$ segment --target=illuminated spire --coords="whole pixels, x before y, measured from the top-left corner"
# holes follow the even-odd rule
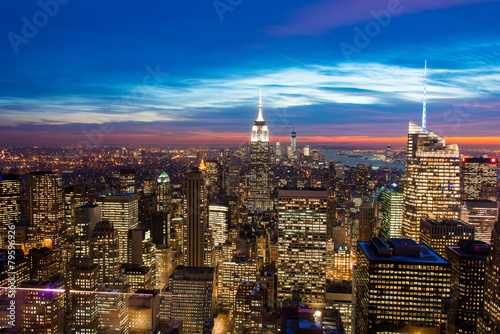
[[[199,168],[201,170],[206,170],[206,167],[204,163],[204,159],[202,158]]]
[[[425,60],[424,80],[424,94],[423,103],[422,122],[422,128],[424,133],[426,133],[427,132],[426,127],[426,74],[427,64],[427,60]]]
[[[260,90],[259,107],[258,116],[256,120],[256,121],[260,122],[264,122],[264,120],[262,110],[262,90],[260,86]]]

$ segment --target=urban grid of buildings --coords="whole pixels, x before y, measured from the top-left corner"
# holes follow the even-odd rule
[[[188,149],[95,147],[91,148],[3,148],[0,187],[1,246],[0,257],[0,325],[6,333],[378,333],[500,333],[500,224],[498,220],[498,161],[493,157],[463,155],[458,147],[425,127],[409,121],[407,151],[392,150],[389,145],[382,158],[388,162],[406,162],[406,170],[357,163],[356,168],[325,159],[324,154],[307,146],[301,148],[294,125],[288,148],[279,141],[271,145],[261,97],[256,118],[251,130],[250,142],[236,148]]]

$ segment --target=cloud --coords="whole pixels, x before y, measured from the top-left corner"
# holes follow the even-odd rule
[[[496,0],[384,0],[324,0],[292,11],[290,16],[285,24],[271,26],[264,30],[270,34],[280,36],[303,36],[320,35],[332,29],[374,19],[373,12],[377,13],[384,10],[386,11],[391,8],[395,8],[391,16],[399,16],[416,13],[426,10],[432,10],[485,2],[493,2]]]

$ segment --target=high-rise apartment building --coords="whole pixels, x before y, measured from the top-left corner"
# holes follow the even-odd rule
[[[105,220],[96,224],[90,236],[90,257],[94,264],[98,264],[100,269],[99,268],[98,282],[99,284],[112,282],[118,276],[120,267],[119,248],[118,232],[114,227],[112,222]]]
[[[129,334],[130,330],[129,319],[128,315],[129,311],[128,306],[129,295],[127,294],[127,290],[122,287],[119,288],[106,285],[100,285],[96,294],[96,300],[99,317],[99,332],[114,334]]]
[[[240,184],[239,186],[240,179],[240,167],[238,166],[228,166],[226,174],[226,182],[225,180],[226,188],[226,196],[233,197],[238,197],[239,195]]]
[[[461,178],[462,200],[470,200],[487,199],[496,201],[498,198],[497,180],[498,174],[498,162],[497,158],[477,158],[461,157]]]
[[[137,228],[138,224],[138,195],[130,193],[128,194],[105,194],[98,197],[96,201],[101,207],[102,219],[106,219],[112,222],[118,234],[119,250],[119,255],[120,263],[127,263],[128,243],[128,230]]]
[[[278,191],[278,266],[278,299],[291,299],[293,290],[298,288],[302,289],[302,298],[304,302],[323,302],[326,280],[325,268],[327,248],[327,217],[328,191],[324,189],[284,190]]]
[[[221,197],[222,193],[222,169],[220,163],[215,159],[210,159],[205,162],[206,168],[205,172],[207,188],[208,203],[214,203],[219,201]]]
[[[156,211],[159,213],[169,213],[171,210],[171,200],[172,194],[170,177],[166,172],[162,172],[162,174],[158,177],[157,181],[156,196]]]
[[[183,321],[183,333],[201,333],[206,319],[213,317],[215,309],[215,300],[216,294],[215,283],[216,281],[214,268],[204,267],[192,267],[178,266],[170,276],[168,288],[162,291],[161,313],[167,318],[179,319]]]
[[[358,260],[356,272],[356,311],[355,321],[356,333],[373,333],[377,332],[390,333],[415,333],[426,330],[430,333],[439,333],[446,322],[446,314],[442,312],[442,301],[450,296],[450,284],[451,272],[449,263],[425,245],[419,245],[410,239],[389,239],[387,243],[377,237],[367,242],[359,242]]]
[[[447,333],[463,333],[472,334],[476,333],[477,321],[478,314],[483,310],[484,294],[485,272],[485,266],[486,260],[490,252],[489,245],[483,242],[468,240],[461,240],[458,246],[450,246],[446,248],[447,258],[451,265],[451,301],[448,314],[448,329]]]
[[[174,269],[173,264],[172,249],[163,245],[158,245],[156,248],[156,254],[155,259],[156,263],[155,284],[155,289],[161,290],[168,284],[168,280]]]
[[[463,201],[462,208],[461,219],[465,222],[474,227],[475,239],[489,244],[491,240],[491,234],[499,213],[499,204],[497,201],[485,200],[467,200]]]
[[[132,194],[136,192],[136,170],[134,169],[121,169],[120,172],[120,192],[126,194]]]
[[[422,128],[410,120],[409,123],[407,153],[405,176],[403,220],[402,233],[403,237],[412,239],[419,243],[420,220],[427,218],[435,219],[444,218],[458,219],[460,215],[460,170],[459,149],[457,144],[446,144],[445,139],[432,132]]]
[[[216,204],[211,204],[209,207],[209,221],[208,219],[209,228],[212,232],[213,244],[214,247],[224,244],[228,239],[228,212],[229,208],[227,206]]]
[[[68,296],[66,332],[74,334],[79,333],[86,333],[95,334],[98,330],[98,313],[96,297],[96,293],[98,286],[98,279],[99,265],[93,264],[90,259],[74,258],[69,262],[69,276],[67,279]]]
[[[402,227],[403,209],[403,193],[391,188],[384,188],[381,193],[380,211],[379,215],[380,219],[380,236],[383,240],[390,238],[401,238],[402,234],[401,231]]]
[[[62,179],[60,175],[46,171],[41,171],[28,174],[28,204],[30,224],[33,230],[35,245],[36,248],[45,247],[56,249],[62,244],[62,233],[64,212],[63,199]]]
[[[85,185],[80,184],[76,184],[65,187],[64,192],[64,220],[66,233],[70,236],[73,236],[75,233],[75,208],[86,205],[88,201],[87,194],[87,190]]]
[[[249,182],[250,186],[247,199],[248,207],[252,210],[267,210],[271,209],[269,182],[269,132],[267,124],[263,118],[262,107],[262,100],[260,100],[259,107],[258,116],[252,127],[250,149],[250,178]]]
[[[220,304],[224,310],[233,310],[234,306],[235,298],[238,286],[241,281],[256,281],[256,278],[258,270],[258,263],[255,261],[251,261],[248,259],[239,259],[235,258],[231,261],[223,262],[218,272],[218,296]]]
[[[420,232],[420,242],[428,246],[442,257],[446,258],[446,247],[458,245],[460,240],[474,240],[474,227],[471,226],[459,220],[445,219],[434,220],[430,219],[425,219],[421,221]]]
[[[205,255],[204,249],[206,241],[205,238],[205,233],[207,226],[208,213],[206,188],[203,173],[196,168],[187,173],[186,179],[185,196],[185,214],[186,238],[184,246],[187,247],[187,259],[186,263],[191,267],[203,267]]]
[[[75,233],[75,256],[82,258],[90,258],[90,238],[91,234],[95,227],[97,223],[101,221],[101,207],[96,204],[89,204],[75,208],[75,225],[74,229]]]
[[[236,294],[236,299],[234,305],[233,317],[234,321],[234,331],[237,333],[241,332],[250,333],[262,333],[262,329],[261,312],[265,310],[268,298],[266,289],[264,283],[248,282],[244,281],[239,283]]]
[[[356,178],[355,182],[356,188],[356,192],[360,194],[366,200],[369,194],[369,186],[368,182],[370,177],[370,171],[369,167],[363,164],[357,163],[356,168]]]
[[[360,212],[359,219],[359,236],[358,241],[368,241],[372,238],[376,236],[376,207],[374,207],[372,203],[365,202],[359,207]]]
[[[2,228],[2,232],[0,232],[0,248],[6,248],[7,242],[6,238],[8,237],[7,233],[9,225],[20,220],[20,198],[21,188],[19,175],[9,174],[2,174],[0,177],[0,227]]]
[[[63,275],[61,274],[45,280],[29,280],[21,283],[17,292],[15,307],[16,306],[20,319],[17,319],[17,324],[15,328],[15,333],[58,333],[62,332],[60,325],[64,323],[61,318],[63,315],[62,311],[64,303],[64,295],[65,281]]]

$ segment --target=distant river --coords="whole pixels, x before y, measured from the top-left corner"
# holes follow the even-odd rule
[[[319,151],[325,155],[325,161],[328,162],[332,160],[336,162],[340,162],[345,165],[355,167],[357,163],[368,165],[372,165],[374,167],[386,167],[391,169],[396,168],[400,169],[404,171],[405,167],[405,163],[387,163],[381,160],[374,160],[374,153],[354,153],[352,152],[344,153],[337,151]]]

